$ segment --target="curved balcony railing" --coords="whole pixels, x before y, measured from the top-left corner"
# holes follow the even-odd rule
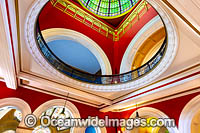
[[[38,44],[38,46],[41,52],[49,63],[55,68],[66,75],[75,79],[89,83],[100,84],[108,85],[109,84],[124,83],[130,81],[135,80],[140,77],[143,76],[148,73],[153,69],[156,67],[156,66],[161,60],[164,55],[166,48],[166,38],[158,52],[146,63],[140,67],[136,69],[122,74],[114,75],[97,75],[84,72],[76,69],[66,64],[55,55],[48,46],[45,41],[41,33],[40,28],[38,23],[37,22],[36,29],[36,37]]]

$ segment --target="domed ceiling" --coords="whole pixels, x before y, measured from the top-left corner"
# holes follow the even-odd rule
[[[54,66],[58,70],[68,76],[85,82],[99,84],[114,84],[127,82],[131,80],[134,80],[146,74],[155,68],[156,66],[161,60],[164,54],[166,47],[165,35],[164,35],[158,48],[149,57],[145,63],[137,68],[131,69],[133,60],[131,52],[133,48],[132,43],[139,48],[143,43],[143,42],[135,44],[140,37],[148,42],[150,47],[154,47],[150,43],[160,41],[160,40],[150,36],[147,31],[155,32],[161,28],[165,29],[162,20],[154,8],[144,0],[136,0],[132,1],[124,0],[79,0],[79,5],[77,0],[72,1],[66,0],[50,0],[52,1],[47,3],[40,13],[38,17],[37,25],[36,29],[37,33],[37,39],[38,45],[42,53],[50,64]],[[89,10],[98,15],[110,17],[123,15],[132,9],[134,8],[131,12],[127,14],[129,16],[124,20],[123,20],[118,28],[112,28],[94,15],[89,14],[88,11]],[[131,55],[131,57],[128,63],[124,63],[124,55]],[[121,72],[121,66],[127,66],[131,66]],[[148,52],[144,53],[140,52],[138,56],[146,56]],[[85,8],[87,8],[87,11],[81,8],[80,4]],[[54,37],[54,41],[50,40]],[[47,40],[53,41],[51,43]],[[68,40],[65,38],[71,38]]]
[[[87,9],[88,9],[95,14],[102,18],[109,18],[107,19],[115,18],[121,16],[125,14],[133,8],[139,1],[140,0],[79,0],[80,3]]]

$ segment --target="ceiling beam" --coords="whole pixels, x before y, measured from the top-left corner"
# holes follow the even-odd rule
[[[0,0],[0,27],[1,31],[0,42],[1,47],[0,50],[0,63],[1,61],[0,67],[3,74],[4,79],[8,88],[16,89],[17,87],[16,69],[15,66],[14,52],[13,49],[12,38],[10,30],[9,13],[6,5],[6,1],[4,0]]]

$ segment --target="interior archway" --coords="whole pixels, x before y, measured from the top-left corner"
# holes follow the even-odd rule
[[[79,111],[78,110],[74,104],[68,101],[66,103],[66,100],[60,99],[55,99],[48,101],[39,106],[33,113],[38,119],[44,112],[45,111],[51,108],[51,107],[58,106],[63,107],[65,104],[65,106],[71,113],[74,119],[75,118],[81,118],[80,115]],[[84,132],[85,129],[84,128],[74,127],[76,128],[72,127],[70,130],[70,133],[77,133]]]
[[[132,40],[128,46],[122,59],[120,69],[120,73],[124,73],[132,70],[132,65],[137,52],[141,46],[151,35],[160,29],[164,27],[163,23],[159,16],[160,15],[157,15],[142,28],[136,35]]]
[[[112,70],[111,65],[108,58],[104,52],[99,46],[99,45],[92,40],[88,37],[84,35],[83,34],[73,30],[68,29],[56,28],[50,28],[52,29],[47,29],[42,31],[42,34],[44,38],[47,43],[52,41],[59,40],[72,40],[79,43],[85,47],[95,56],[99,63],[101,68],[102,75],[112,75]]]
[[[147,118],[145,119],[152,118],[169,118],[168,116],[159,110],[154,108],[148,107],[145,107],[141,108],[137,110],[139,114],[140,117],[143,118]],[[127,133],[137,132],[135,133],[139,132],[139,133],[145,130],[145,131],[150,130],[152,131],[152,133],[155,133],[153,132],[157,133],[156,131],[159,130],[157,131],[162,130],[166,128],[164,127],[160,128],[148,128],[150,129],[146,128],[148,129],[142,128],[137,128],[132,130],[134,131],[127,131]],[[177,133],[178,131],[177,127],[166,127],[169,132],[172,133]],[[128,118],[136,118],[136,112],[137,111],[133,112],[131,116]]]
[[[31,112],[32,112],[30,107],[24,100],[17,98],[4,98],[6,99],[1,99],[0,102],[0,108],[7,107],[5,106],[12,107],[16,107],[16,109],[21,111],[22,115],[22,119],[20,123],[19,124],[20,127],[25,127],[24,119],[26,115],[31,114]]]
[[[16,132],[16,130],[22,120],[22,113],[17,107],[11,106],[6,106],[1,108],[0,109],[0,132],[3,133],[7,133]]]
[[[188,102],[182,111],[179,119],[179,129],[181,133],[196,133],[200,131],[199,129],[200,123],[199,124],[200,112],[200,95],[197,96]]]
[[[157,53],[164,41],[166,36],[165,32],[165,28],[163,27],[161,28],[156,31],[143,42],[145,43],[141,44],[141,45],[135,54],[134,59],[132,65],[132,70],[133,70],[145,64],[146,63]]]

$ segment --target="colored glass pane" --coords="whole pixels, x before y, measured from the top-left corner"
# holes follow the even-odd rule
[[[138,0],[79,0],[84,6],[94,13],[98,15],[103,17],[107,17],[111,16],[113,17],[124,13],[128,11],[140,1]]]

